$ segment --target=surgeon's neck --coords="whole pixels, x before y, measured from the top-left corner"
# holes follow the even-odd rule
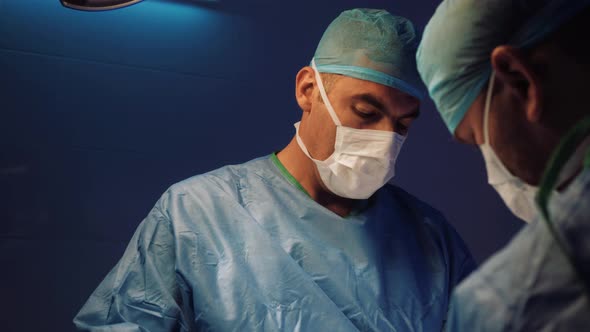
[[[308,193],[314,201],[336,214],[342,217],[348,216],[355,205],[356,201],[352,199],[342,197],[335,195],[327,190],[322,186],[321,179],[314,162],[305,155],[297,143],[294,137],[291,142],[282,150],[277,155],[277,157],[290,174],[299,182]]]

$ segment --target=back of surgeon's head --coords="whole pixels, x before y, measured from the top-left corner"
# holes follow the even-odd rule
[[[590,75],[589,52],[585,35],[590,29],[590,1],[540,0],[527,6],[527,1],[489,0],[489,8],[482,8],[480,1],[466,0],[442,2],[427,27],[417,55],[419,71],[439,112],[453,135],[460,141],[470,144],[483,144],[483,118],[485,99],[491,72],[495,73],[488,123],[490,143],[507,168],[516,176],[531,184],[538,184],[550,156],[561,138],[583,117],[590,114],[590,104],[586,87]]]

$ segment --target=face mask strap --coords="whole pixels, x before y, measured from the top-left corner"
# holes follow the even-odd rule
[[[312,59],[311,64],[314,71],[316,80],[321,97],[332,119],[336,126],[341,126],[341,123],[336,114],[328,98],[322,82],[321,77],[315,63],[315,59]]]
[[[299,134],[299,130],[300,122],[298,122],[294,124],[294,125],[296,129],[296,139],[299,146],[304,153],[310,160],[314,160],[311,156],[309,152]]]
[[[484,144],[488,143],[491,147],[491,144],[489,138],[488,121],[489,123],[489,114],[491,103],[491,99],[492,95],[495,76],[495,71],[492,71],[487,91],[484,109],[483,131],[484,133]]]

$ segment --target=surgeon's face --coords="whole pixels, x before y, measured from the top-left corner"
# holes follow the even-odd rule
[[[532,185],[538,185],[542,176],[547,160],[558,139],[543,122],[542,112],[543,108],[548,109],[548,104],[543,96],[546,92],[546,84],[537,74],[534,67],[522,52],[510,47],[497,47],[492,54],[492,66],[496,74],[490,106],[488,127],[490,144],[498,157],[510,172],[524,181]],[[484,143],[483,125],[486,93],[488,87],[486,85],[469,109],[455,131],[455,138],[462,143],[480,145]]]
[[[419,99],[393,88],[372,82],[344,76],[339,76],[328,91],[328,98],[343,126],[359,129],[369,129],[395,132],[401,135],[407,135],[412,123],[419,115]],[[313,69],[306,67],[298,75],[304,75],[305,80],[309,85],[308,96],[297,95],[298,101],[304,112],[300,130],[300,134],[304,139],[313,158],[325,161],[333,152],[336,133],[336,127],[325,106],[321,99],[317,85],[315,81]]]
[[[535,142],[535,136],[526,118],[524,109],[518,107],[500,94],[493,93],[489,114],[489,120],[488,125],[490,145],[505,167],[515,176],[532,185],[537,185],[543,172],[538,156],[544,154],[538,149],[539,142]],[[483,128],[486,87],[468,110],[464,118],[455,130],[455,138],[462,143],[480,145],[484,143],[484,137]]]

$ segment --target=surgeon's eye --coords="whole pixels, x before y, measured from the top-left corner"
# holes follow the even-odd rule
[[[368,108],[356,107],[352,107],[353,112],[363,119],[371,119],[377,116],[378,114],[378,112],[374,110],[366,109]]]

